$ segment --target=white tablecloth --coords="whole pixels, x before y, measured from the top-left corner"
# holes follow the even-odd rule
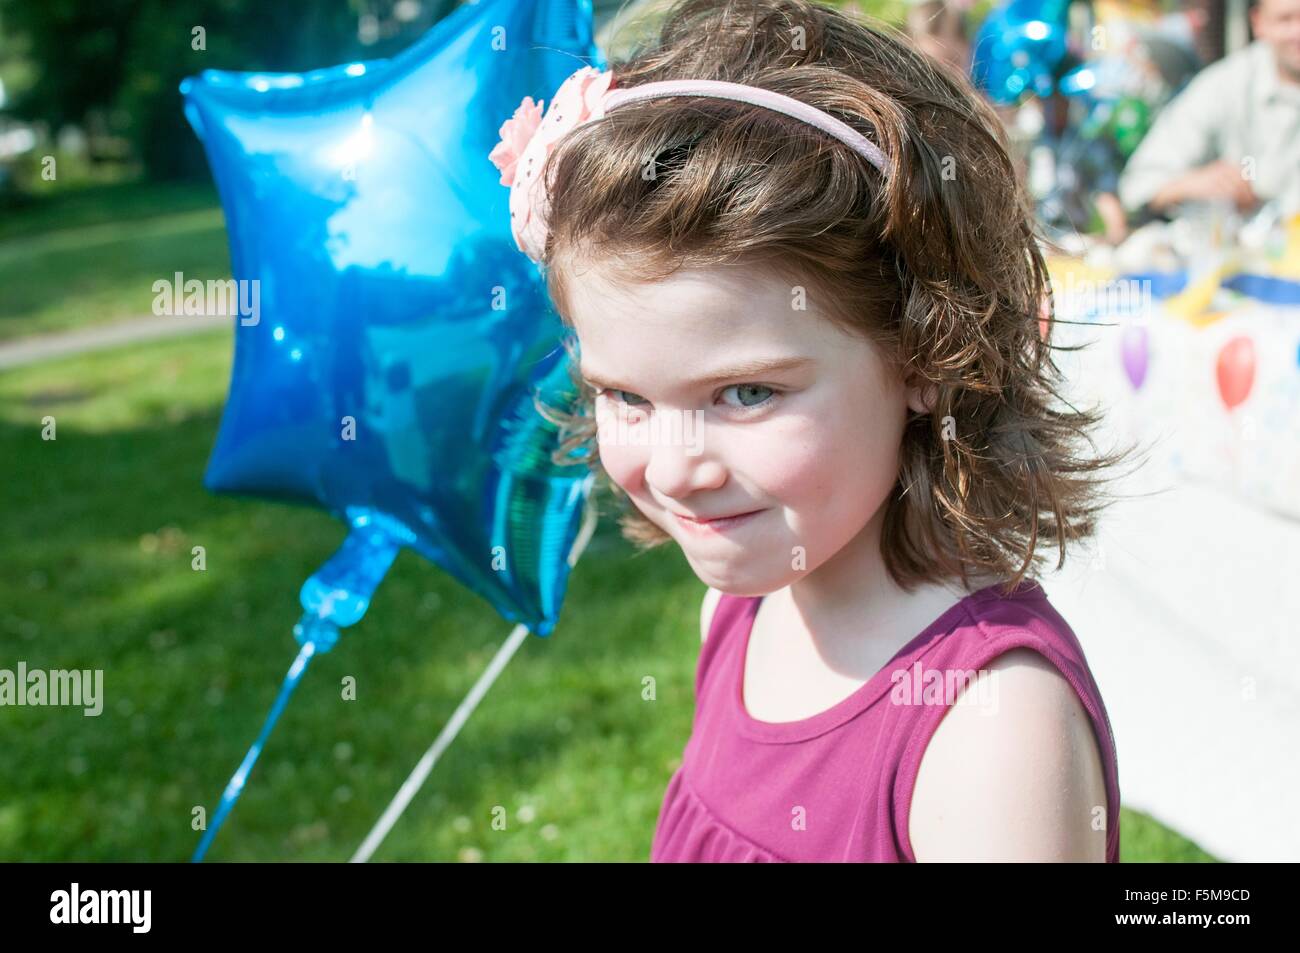
[[[1115,504],[1104,518],[1099,538],[1043,581],[1049,597],[1078,634],[1105,699],[1116,737],[1123,804],[1148,814],[1227,861],[1300,861],[1300,429],[1300,368],[1295,365],[1300,315],[1260,310],[1223,319],[1203,329],[1165,318],[1151,322],[1151,369],[1135,401],[1119,356],[1119,328],[1093,328],[1071,332],[1098,343],[1086,353],[1060,358],[1076,399],[1103,400],[1110,409],[1099,443],[1130,437],[1158,438],[1153,463],[1118,486],[1124,494],[1156,494]],[[1255,418],[1245,427],[1224,409],[1215,384],[1213,355],[1235,333],[1256,333],[1259,358],[1256,388],[1238,410]],[[1264,468],[1289,468],[1286,482]]]

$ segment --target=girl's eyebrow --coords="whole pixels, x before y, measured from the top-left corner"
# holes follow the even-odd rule
[[[739,363],[716,371],[693,382],[689,386],[708,386],[730,381],[751,379],[766,374],[804,368],[816,362],[810,357],[790,357],[775,359],[758,359]],[[580,375],[591,385],[605,389],[624,390],[628,389],[601,376],[590,372],[580,365]]]

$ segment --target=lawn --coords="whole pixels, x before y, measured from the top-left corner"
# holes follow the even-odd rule
[[[7,796],[0,803],[0,860],[174,860],[187,858],[198,840],[190,825],[194,806],[211,808],[261,722],[295,650],[296,589],[342,539],[341,524],[313,509],[211,496],[199,486],[229,372],[228,335],[215,334],[84,357],[14,372],[0,378],[0,474],[9,490],[0,579],[1,667],[103,669],[105,706],[98,718],[70,708],[5,708],[0,725]],[[387,860],[634,860],[646,858],[660,799],[690,726],[700,587],[679,556],[664,552],[636,557],[607,525],[587,548],[557,632],[525,643],[375,858]],[[364,621],[310,669],[209,856],[212,860],[346,860],[511,628],[491,608],[416,555],[403,553]],[[207,571],[191,570],[193,545],[206,546]],[[54,416],[57,439],[41,441],[41,418]],[[343,677],[356,678],[357,700],[341,700]],[[642,700],[642,678],[657,680],[657,701]],[[493,812],[503,809],[507,829],[493,829]]]
[[[231,276],[224,221],[214,188],[207,185],[152,186],[129,184],[76,189],[52,194],[29,207],[0,216],[0,341],[83,326],[131,319],[152,314],[153,283],[160,278],[171,280],[176,271],[203,281]]]
[[[296,650],[297,588],[342,541],[342,524],[315,509],[210,495],[200,486],[229,376],[230,332],[218,332],[68,358],[0,374],[0,479],[7,490],[0,560],[0,669],[103,669],[105,702],[98,718],[69,707],[1,708],[0,860],[185,860],[199,840],[190,823],[197,805],[210,811],[260,725]],[[549,638],[531,637],[506,669],[374,858],[378,860],[645,860],[663,791],[690,731],[701,585],[672,548],[637,555],[606,521],[576,569],[558,628]],[[208,856],[210,860],[347,860],[511,629],[491,608],[420,557],[403,552],[364,620],[313,663]],[[214,239],[201,199],[138,193],[33,214],[28,240],[10,219],[0,258],[0,280],[37,306],[25,317],[29,329],[103,317],[86,312],[96,281],[110,298],[124,301],[186,255],[203,260],[202,242]],[[1123,811],[1123,861],[1200,861],[1214,858],[1147,817]],[[95,273],[123,247],[160,256],[128,280]],[[206,547],[206,571],[190,568],[194,545]],[[342,699],[341,681],[356,678],[356,700]],[[656,679],[656,699],[642,698],[646,675]],[[54,418],[56,440],[40,437],[46,417]]]

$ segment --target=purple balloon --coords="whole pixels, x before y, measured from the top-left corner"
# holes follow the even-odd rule
[[[1125,327],[1121,341],[1121,350],[1124,369],[1135,391],[1140,390],[1145,379],[1149,362],[1148,332],[1145,326],[1134,324]]]

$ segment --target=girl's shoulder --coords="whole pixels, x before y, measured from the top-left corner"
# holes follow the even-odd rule
[[[1103,702],[1077,639],[1035,583],[1022,599],[989,592],[972,601],[969,636],[961,650],[947,660],[954,667],[967,667],[967,679],[920,733],[911,793],[902,794],[907,842],[916,859],[1107,860],[1117,854],[1118,840],[1110,828],[1118,823],[1118,779],[1113,736]]]
[[[953,705],[941,719],[924,752],[916,776],[908,818],[908,834],[913,855],[919,861],[1106,861],[1108,824],[1100,823],[1108,801],[1102,750],[1077,691],[1051,662],[1030,648],[1015,648],[995,658],[976,677],[996,680],[996,688],[985,697],[979,684],[965,690],[980,693],[979,702]]]

